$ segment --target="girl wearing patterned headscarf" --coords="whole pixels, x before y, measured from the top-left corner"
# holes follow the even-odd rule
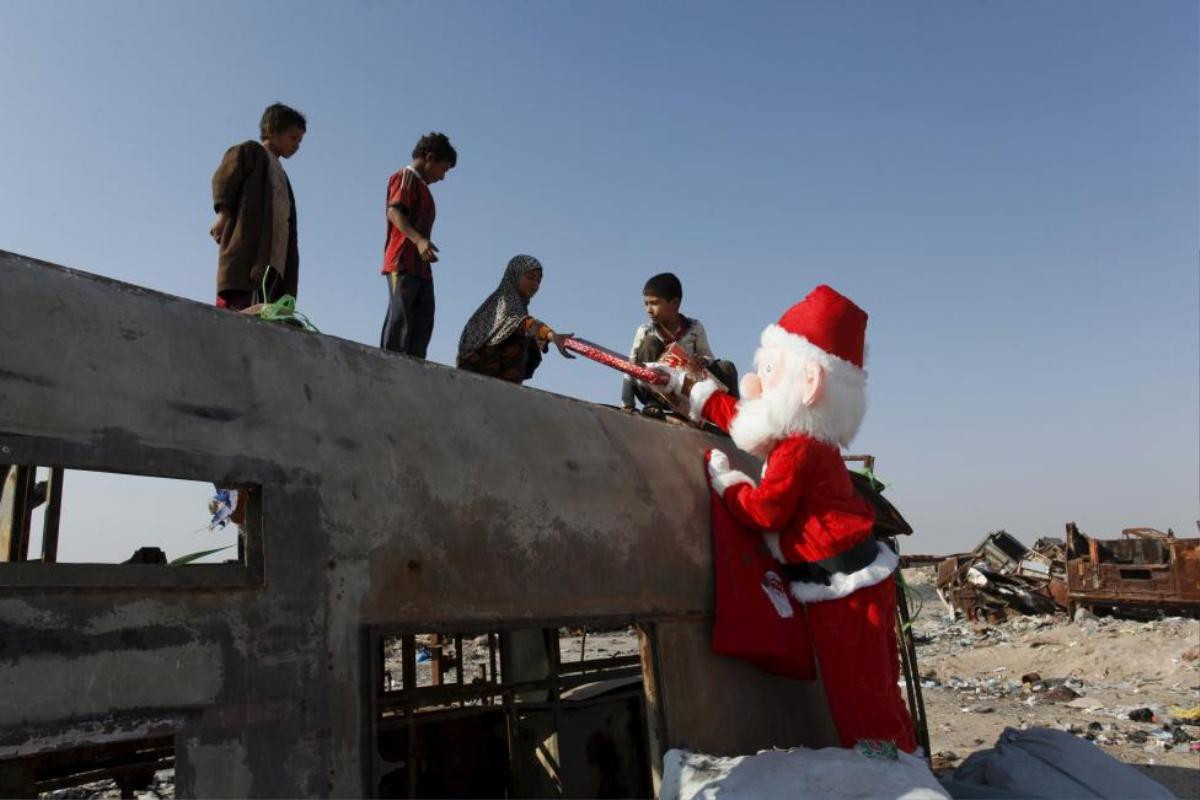
[[[520,384],[532,376],[552,341],[564,357],[575,358],[564,349],[563,341],[574,334],[560,334],[528,313],[528,303],[540,287],[543,273],[542,265],[535,257],[519,254],[510,260],[499,286],[473,314],[463,330],[458,347],[457,367]]]

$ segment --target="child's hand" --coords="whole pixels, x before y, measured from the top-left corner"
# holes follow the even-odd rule
[[[570,338],[574,337],[574,333],[560,333],[552,332],[549,337],[556,347],[562,356],[568,359],[573,359],[577,357],[573,355],[565,348],[565,341]]]
[[[429,240],[424,238],[416,242],[419,256],[425,261],[429,263],[434,263],[438,261],[438,247]]]
[[[228,218],[225,212],[219,212],[215,221],[210,229],[210,235],[216,243],[220,244],[221,242],[228,222]]]

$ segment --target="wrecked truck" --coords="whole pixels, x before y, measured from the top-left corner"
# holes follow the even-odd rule
[[[1127,616],[1174,615],[1200,617],[1200,538],[1181,538],[1149,528],[1125,528],[1121,539],[1101,540],[1082,533],[1074,522],[1066,524],[1067,550],[1067,576],[1070,612],[1081,607],[1097,613],[1115,613]]]

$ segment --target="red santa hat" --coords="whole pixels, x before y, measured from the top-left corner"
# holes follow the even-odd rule
[[[741,401],[728,427],[735,442],[742,449],[763,455],[763,449],[790,435],[805,434],[831,444],[846,446],[853,440],[861,424],[866,409],[864,357],[867,314],[848,299],[828,286],[821,285],[783,314],[778,323],[767,327],[761,335],[761,347],[778,349],[795,356],[787,366],[783,382],[758,398]],[[809,408],[803,401],[803,364],[814,361],[822,367],[825,377],[820,401]],[[693,419],[699,419],[710,397],[717,389],[716,381],[703,381],[694,386],[689,396]]]
[[[867,314],[850,300],[827,285],[820,285],[784,313],[777,324],[769,326],[762,334],[761,343],[764,347],[774,347],[794,352],[808,359],[814,358],[829,370],[848,377],[858,374],[860,380],[866,376],[863,371]]]

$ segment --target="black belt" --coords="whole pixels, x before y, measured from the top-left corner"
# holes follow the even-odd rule
[[[856,545],[834,556],[814,562],[789,563],[782,565],[782,571],[790,581],[829,585],[831,576],[836,573],[850,574],[866,567],[875,561],[878,554],[877,540],[872,534]]]

